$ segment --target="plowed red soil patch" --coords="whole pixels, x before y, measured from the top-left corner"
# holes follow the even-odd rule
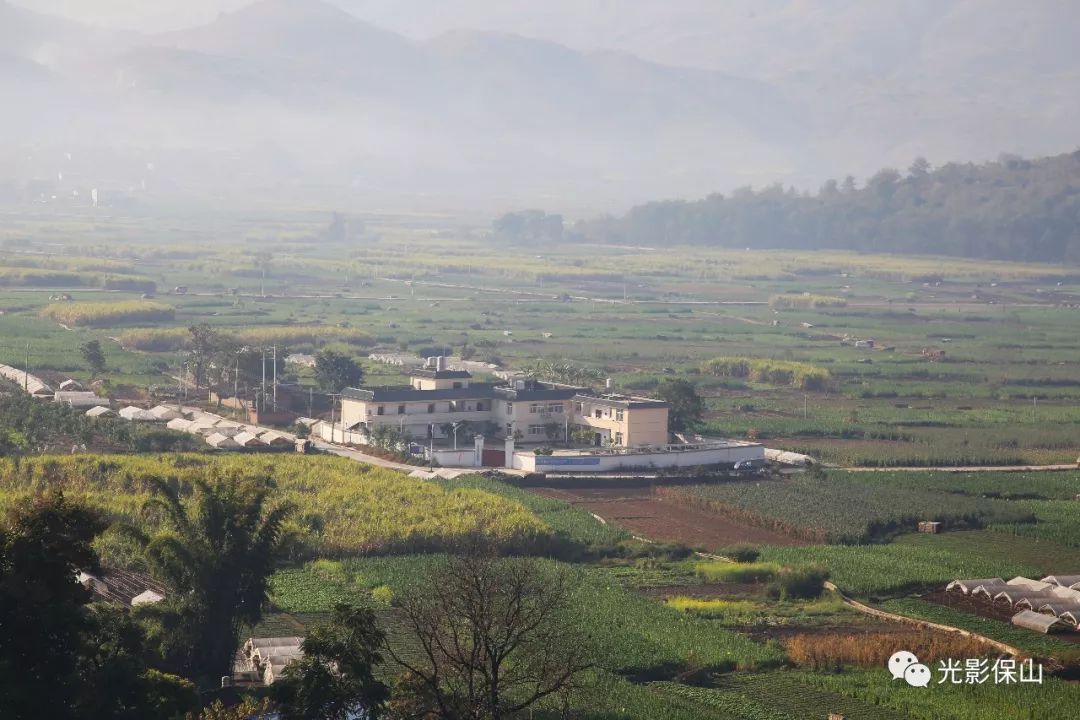
[[[783,545],[804,545],[808,543],[779,532],[742,523],[705,509],[681,506],[655,495],[651,488],[583,487],[555,488],[548,487],[530,488],[532,492],[565,501],[588,511],[643,538],[661,542],[680,542],[690,546],[713,550],[741,543]]]

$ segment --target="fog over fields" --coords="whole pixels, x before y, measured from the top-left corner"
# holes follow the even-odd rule
[[[17,99],[0,118],[0,197],[74,194],[174,201],[217,199],[288,205],[331,203],[369,208],[497,211],[523,206],[544,206],[583,215],[662,198],[693,198],[746,185],[781,183],[809,190],[850,173],[863,180],[882,167],[905,168],[919,155],[938,165],[951,161],[983,161],[1007,152],[1036,157],[1075,150],[1080,58],[1074,47],[1080,20],[1066,0],[909,0],[808,2],[803,0],[526,2],[405,0],[213,0],[136,2],[129,0],[0,0],[0,93]]]

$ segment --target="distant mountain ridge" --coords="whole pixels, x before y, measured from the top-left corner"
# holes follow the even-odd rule
[[[955,81],[905,72],[904,56],[922,35],[970,7],[969,0],[945,0],[945,10],[919,0],[904,11],[857,9],[819,11],[847,22],[836,47],[871,52],[871,39],[847,46],[860,22],[882,38],[890,24],[909,22],[911,35],[883,42],[877,57],[853,56],[834,72],[821,71],[825,50],[807,58],[806,73],[783,65],[792,24],[788,0],[766,0],[754,11],[779,34],[776,47],[759,54],[764,71],[752,73],[744,62],[735,71],[660,64],[629,53],[624,38],[649,31],[642,5],[629,1],[627,19],[611,16],[614,49],[580,49],[507,31],[483,19],[483,0],[468,2],[483,30],[450,30],[422,40],[367,23],[343,8],[392,10],[380,0],[261,0],[194,28],[154,35],[110,31],[33,12],[0,0],[0,59],[0,92],[37,94],[0,125],[14,145],[53,148],[11,166],[9,183],[57,173],[56,158],[73,149],[100,159],[86,173],[104,187],[227,196],[338,198],[412,205],[497,209],[551,202],[587,214],[595,209],[624,207],[650,197],[699,196],[711,191],[780,181],[808,188],[841,169],[861,173],[923,154],[936,160],[988,157],[1010,149],[1039,154],[1070,148],[1080,97],[1059,90],[1068,67],[1050,70],[1050,87],[1024,86],[1025,103],[999,97],[973,77],[956,103]],[[738,41],[715,24],[716,13],[674,0],[670,16],[653,8],[658,33],[687,31]],[[156,181],[130,173],[132,153],[155,167]],[[1022,85],[1023,70],[997,65],[1010,85]],[[403,8],[439,9],[420,0],[403,0]],[[906,97],[879,79],[894,74]],[[551,11],[568,13],[564,0],[552,0]],[[1017,108],[996,114],[991,108],[1006,102]],[[110,151],[124,163],[104,163]]]

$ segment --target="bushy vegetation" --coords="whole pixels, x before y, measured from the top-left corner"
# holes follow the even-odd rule
[[[826,568],[819,566],[783,568],[776,575],[768,587],[768,592],[771,597],[781,600],[813,599],[819,597],[824,589],[823,583],[829,578],[829,573]]]
[[[879,481],[870,473],[833,473],[824,477],[729,482],[662,488],[658,491],[674,500],[703,506],[743,521],[777,530],[815,542],[861,543],[884,539],[898,532],[914,530],[920,520],[940,521],[945,528],[972,528],[1001,523],[1024,524],[1035,520],[1034,513],[1007,501],[948,494],[927,489],[908,488],[900,483]]]
[[[176,310],[173,306],[158,302],[145,300],[130,300],[111,302],[65,302],[48,305],[42,311],[43,316],[68,326],[110,327],[135,322],[162,322],[174,320]]]
[[[651,203],[633,208],[624,216],[584,224],[578,229],[595,242],[636,245],[702,245],[741,248],[845,248],[868,252],[940,254],[1027,261],[1074,262],[1080,257],[1080,234],[1064,218],[1075,217],[1080,207],[1080,152],[1030,161],[1013,156],[980,165],[949,163],[933,171],[924,160],[916,160],[905,177],[891,167],[877,172],[859,189],[850,177],[841,183],[829,180],[817,195],[801,195],[777,185],[759,190],[741,189],[729,196],[716,194],[696,202],[675,201]]]
[[[769,299],[769,305],[774,308],[785,310],[813,309],[847,307],[847,300],[841,297],[820,295],[808,293],[794,294],[772,295]]]
[[[287,527],[294,540],[294,554],[331,557],[357,553],[388,553],[445,549],[484,539],[506,550],[535,551],[550,544],[551,530],[519,504],[480,490],[465,488],[451,490],[389,470],[359,464],[344,458],[287,456],[241,456],[224,457],[189,455],[149,456],[81,456],[43,457],[0,462],[0,506],[44,488],[59,488],[118,519],[141,524],[149,521],[139,513],[155,478],[166,478],[187,492],[196,478],[267,476],[275,481],[285,498],[297,508]]]
[[[768,384],[794,387],[806,390],[824,390],[831,377],[828,370],[806,363],[744,357],[718,357],[704,362],[701,369],[703,373],[719,377],[738,378]]]
[[[229,329],[226,334],[238,344],[256,346],[282,345],[290,347],[303,346],[319,346],[328,342],[340,342],[363,347],[371,343],[372,337],[362,330],[331,325],[298,325],[294,326],[258,326],[239,329]],[[186,347],[190,339],[190,332],[185,328],[137,328],[123,331],[117,337],[123,347],[150,352],[164,352],[177,351]]]
[[[133,423],[119,418],[89,418],[82,412],[59,403],[46,402],[24,395],[21,389],[4,380],[0,380],[0,457],[47,452],[70,452],[72,445],[122,452],[189,452],[203,450],[207,447],[203,441],[188,434],[170,431],[156,424]]]

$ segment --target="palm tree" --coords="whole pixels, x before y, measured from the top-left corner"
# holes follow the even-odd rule
[[[284,523],[292,509],[286,504],[272,501],[273,484],[269,478],[231,474],[196,480],[186,501],[177,485],[156,478],[144,510],[161,518],[161,530],[151,538],[140,536],[149,568],[169,589],[166,600],[156,605],[143,606],[140,614],[151,621],[152,634],[159,643],[166,663],[188,677],[215,678],[230,674],[242,627],[258,623],[267,597],[268,579],[280,554]]]

